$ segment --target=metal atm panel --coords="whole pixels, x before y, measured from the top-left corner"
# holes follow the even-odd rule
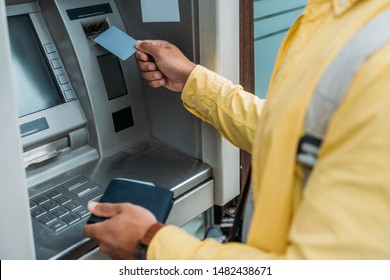
[[[44,40],[49,40],[56,51],[56,57],[46,56],[49,61],[54,60],[49,69],[59,83],[61,104],[19,117],[20,130],[27,132],[21,139],[23,153],[18,155],[24,160],[28,198],[22,197],[24,203],[30,205],[29,213],[25,213],[32,221],[35,251],[37,259],[73,259],[97,256],[88,253],[96,250],[96,244],[82,236],[81,232],[88,215],[84,209],[69,203],[69,197],[82,202],[84,208],[87,201],[97,199],[111,179],[119,177],[151,182],[174,191],[175,201],[172,213],[168,218],[168,223],[180,226],[211,207],[218,199],[213,174],[234,185],[237,180],[235,173],[224,169],[227,165],[238,169],[238,164],[225,161],[225,146],[210,128],[186,111],[181,104],[180,96],[161,89],[153,90],[146,85],[140,77],[134,58],[124,61],[117,60],[104,49],[93,44],[93,36],[111,26],[116,26],[138,39],[157,38],[167,39],[175,43],[193,60],[203,62],[200,57],[198,0],[179,0],[182,19],[180,23],[155,24],[140,22],[139,1],[117,0],[62,1],[58,0],[25,1],[9,0],[6,7],[8,16],[28,15],[44,49]],[[114,65],[116,74],[112,77],[103,71],[109,65]],[[229,194],[218,200],[221,205],[237,193],[229,190]],[[106,83],[115,79],[113,88]],[[93,7],[96,13],[84,13]],[[73,95],[67,95],[64,91],[73,90]],[[63,73],[56,74],[61,64]],[[62,74],[66,74],[68,80],[63,80]],[[169,28],[178,34],[176,38]],[[215,1],[209,1],[212,7]]]

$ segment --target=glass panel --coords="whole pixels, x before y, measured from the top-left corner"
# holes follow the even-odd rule
[[[201,240],[204,238],[206,229],[209,225],[207,217],[207,215],[211,214],[208,212],[212,210],[206,210],[208,211],[202,213],[184,225],[183,224],[182,229],[186,231],[188,233]]]
[[[255,94],[261,98],[265,98],[267,94],[269,80],[271,75],[279,48],[288,30],[295,20],[303,11],[307,1],[305,0],[254,0],[254,43],[255,67],[254,71],[255,75]]]

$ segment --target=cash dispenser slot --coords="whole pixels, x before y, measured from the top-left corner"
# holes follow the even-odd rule
[[[27,168],[34,166],[34,165],[43,164],[49,160],[54,158],[66,151],[70,150],[69,138],[65,137],[53,142],[31,150],[23,153],[23,157],[24,167]]]

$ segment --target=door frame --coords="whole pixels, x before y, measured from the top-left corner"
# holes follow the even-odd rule
[[[240,36],[240,83],[244,88],[248,92],[254,93],[255,88],[254,73],[254,4],[254,0],[240,0],[239,4],[240,6],[239,10],[240,18],[240,24],[239,28]],[[240,150],[240,187],[242,191],[242,189],[247,176],[248,176],[251,163],[251,155],[243,150]]]

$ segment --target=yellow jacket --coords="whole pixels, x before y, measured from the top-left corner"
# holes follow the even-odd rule
[[[153,239],[148,250],[148,259],[390,259],[390,44],[380,49],[365,62],[352,82],[340,107],[334,114],[328,127],[317,163],[304,189],[302,185],[302,170],[296,160],[298,142],[303,133],[303,125],[308,104],[318,81],[326,68],[338,52],[361,26],[383,11],[390,8],[390,0],[310,0],[304,13],[291,28],[280,50],[270,84],[267,101],[263,102],[237,85],[200,66],[196,67],[190,77],[182,94],[182,99],[187,109],[197,116],[213,125],[223,136],[239,147],[252,153],[253,159],[252,183],[255,208],[247,244],[220,244],[213,240],[200,241],[190,236],[177,227],[167,226],[160,230]]]

